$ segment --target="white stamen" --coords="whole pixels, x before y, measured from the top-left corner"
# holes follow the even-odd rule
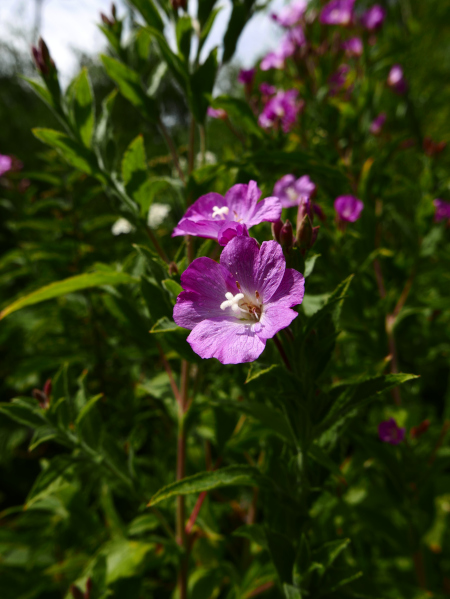
[[[225,219],[225,215],[228,215],[230,209],[226,206],[219,208],[218,206],[214,206],[213,208],[212,217],[214,218],[218,215],[221,219]]]
[[[239,293],[234,296],[231,292],[227,292],[224,296],[228,299],[227,300],[221,303],[220,307],[223,311],[224,310],[229,307],[231,307],[232,311],[236,312],[241,311],[240,306],[239,308],[238,302],[244,298],[244,294],[243,293]]]

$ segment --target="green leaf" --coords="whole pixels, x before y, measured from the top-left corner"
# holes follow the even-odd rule
[[[315,444],[312,444],[309,448],[308,455],[315,461],[319,464],[327,469],[338,477],[343,478],[342,472],[339,467],[325,452],[325,451]]]
[[[223,63],[228,62],[233,57],[237,44],[239,38],[247,22],[250,18],[252,14],[252,7],[255,1],[256,0],[246,0],[243,2],[240,0],[233,0],[233,7],[232,12],[224,38]]]
[[[183,289],[179,283],[172,279],[166,279],[162,281],[162,283],[166,290],[172,295],[175,300],[178,296],[183,290]]]
[[[199,45],[198,54],[199,54],[214,24],[216,17],[219,13],[222,10],[223,6],[218,6],[220,7],[214,9],[210,12],[204,25],[202,28],[199,40]],[[216,1],[214,0],[213,4]],[[200,4],[201,6],[201,1]]]
[[[191,48],[192,24],[191,17],[188,15],[182,15],[178,20],[176,24],[176,36],[179,53],[183,56],[186,61],[189,61],[190,49]]]
[[[297,588],[291,585],[285,584],[284,583],[283,588],[284,594],[286,599],[302,599],[302,595],[300,589]]]
[[[319,254],[313,254],[308,257],[305,262],[304,277],[306,278],[311,275],[314,269],[315,263],[317,259],[322,255]]]
[[[177,331],[184,330],[175,323],[168,318],[164,317],[157,321],[150,331],[150,333],[167,333]]]
[[[203,123],[206,117],[207,109],[210,103],[209,98],[212,93],[218,68],[217,57],[217,47],[211,51],[211,52],[203,64],[199,66],[197,70],[192,74],[190,83],[191,95],[191,108],[196,121],[199,123]]]
[[[57,105],[56,105],[52,96],[48,90],[37,82],[27,77],[21,76],[21,78],[25,80],[31,87],[36,94],[53,110],[57,111]]]
[[[71,138],[62,132],[50,129],[38,128],[31,130],[36,138],[56,149],[69,164],[79,170],[85,173],[97,177],[102,183],[104,179],[99,170],[96,158],[93,152],[88,149],[79,142]]]
[[[313,561],[320,563],[322,567],[319,573],[324,574],[330,567],[338,557],[346,548],[351,543],[350,539],[346,538],[344,539],[340,539],[323,544],[320,548],[313,552]]]
[[[164,318],[169,322],[172,315],[172,311],[167,293],[160,287],[152,283],[147,278],[143,277],[141,279],[141,291],[149,311],[151,320],[155,323],[154,327],[164,328],[165,325],[159,324]]]
[[[142,84],[140,77],[138,73],[119,61],[111,57],[105,55],[101,55],[101,59],[108,75],[117,85],[122,95],[141,111],[144,116],[152,123],[156,123],[159,118],[159,113],[157,105],[154,99],[148,96],[144,90]]]
[[[164,23],[158,10],[153,0],[128,0],[141,14],[146,22],[149,26],[154,28],[159,31],[162,32],[164,28]]]
[[[269,366],[262,365],[256,361],[250,365],[245,382],[245,384],[257,379],[262,376],[272,371],[273,369],[278,368],[278,364],[273,364]]]
[[[254,524],[252,525],[245,525],[240,527],[233,532],[233,535],[243,537],[248,539],[252,542],[256,544],[265,549],[269,548],[268,547],[267,539],[264,527],[258,524]]]
[[[184,61],[176,54],[172,51],[165,38],[158,30],[151,28],[150,31],[154,36],[158,44],[161,55],[163,59],[166,63],[173,76],[177,82],[185,92],[188,90],[188,73],[187,66]]]
[[[335,398],[330,410],[324,420],[316,427],[315,432],[316,436],[327,430],[351,411],[366,405],[377,397],[383,394],[399,385],[419,377],[416,375],[399,373],[401,374],[391,374],[368,378],[347,383],[339,384],[332,388],[329,394],[332,401]]]
[[[0,411],[14,420],[19,423],[32,428],[36,428],[44,426],[47,422],[44,416],[36,401],[29,398],[15,398],[9,403],[0,403]]]
[[[264,133],[259,125],[255,115],[247,102],[243,100],[226,95],[215,98],[211,103],[214,108],[221,108],[225,110],[228,116],[232,119],[245,131],[250,134],[254,135],[259,138],[264,138]]]
[[[86,147],[90,148],[94,125],[94,107],[92,90],[88,75],[87,69],[84,67],[75,80],[71,90],[72,116],[74,126],[81,140]]]
[[[147,506],[152,506],[162,501],[178,495],[184,495],[206,491],[228,486],[267,486],[269,482],[267,478],[262,475],[259,470],[250,466],[238,465],[234,465],[214,471],[202,472],[173,483],[163,488],[154,495]]]
[[[137,281],[127,273],[111,271],[112,272],[96,272],[79,275],[60,281],[50,284],[28,295],[17,300],[4,309],[0,313],[0,320],[11,313],[26,307],[51,299],[88,288],[99,287],[105,285],[112,285],[129,284]]]
[[[129,145],[124,155],[122,162],[122,178],[128,195],[136,201],[140,205],[146,201],[148,195],[147,188],[149,183],[148,176],[146,155],[144,145],[143,136],[139,135]]]
[[[287,537],[278,533],[278,532],[267,529],[265,531],[267,541],[268,549],[273,563],[277,572],[281,584],[293,581],[292,580],[292,572],[295,560],[295,554],[293,546]]]

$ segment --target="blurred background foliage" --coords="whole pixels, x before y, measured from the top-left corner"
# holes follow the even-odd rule
[[[231,128],[221,120],[206,121],[206,165],[202,165],[200,142],[195,141],[194,166],[186,189],[172,182],[178,176],[159,129],[121,94],[111,96],[116,87],[98,57],[80,57],[92,85],[97,128],[109,98],[112,111],[101,141],[107,170],[120,172],[131,143],[138,138],[145,151],[145,177],[159,180],[141,202],[142,214],[133,222],[125,205],[99,180],[67,164],[59,152],[42,144],[30,131],[35,127],[61,130],[61,124],[20,76],[36,77],[30,59],[0,44],[0,152],[14,155],[24,166],[0,178],[0,307],[54,282],[87,272],[103,276],[100,288],[83,289],[15,312],[0,321],[0,587],[1,599],[80,597],[90,579],[89,599],[111,596],[132,599],[177,597],[176,578],[181,551],[174,539],[174,497],[146,510],[146,505],[157,492],[176,478],[177,409],[164,363],[167,359],[177,374],[181,358],[190,360],[193,404],[188,413],[187,475],[224,466],[257,468],[278,485],[276,494],[251,476],[243,486],[219,487],[205,496],[190,536],[189,596],[195,599],[268,597],[440,598],[450,595],[450,445],[446,435],[450,418],[450,312],[448,306],[450,251],[448,223],[434,223],[433,198],[450,199],[450,149],[433,156],[424,151],[424,138],[450,142],[450,5],[439,0],[384,1],[389,14],[374,46],[368,44],[360,64],[350,62],[356,79],[354,94],[329,97],[327,80],[340,62],[331,53],[320,58],[312,77],[302,62],[282,71],[258,72],[254,89],[264,80],[280,87],[298,86],[307,105],[299,127],[287,136],[262,133],[240,104],[230,114]],[[148,331],[163,318],[169,318],[187,256],[170,234],[184,211],[184,202],[212,190],[223,193],[233,184],[254,178],[269,196],[276,180],[287,173],[309,174],[318,186],[317,201],[326,215],[308,267],[307,294],[294,328],[297,343],[285,348],[301,372],[300,383],[285,372],[271,343],[257,364],[225,367],[196,359],[180,331],[149,335]],[[135,13],[119,49],[110,44],[105,52],[137,71],[142,81],[162,77],[154,96],[180,155],[181,167],[188,176],[189,106],[171,72],[162,72],[158,46]],[[349,403],[340,420],[326,428],[328,409],[346,383],[359,377],[380,377],[391,370],[392,339],[396,337],[397,371],[420,376],[393,392],[385,381],[371,406],[360,387],[361,407]],[[334,197],[352,191],[366,203],[361,221],[342,232],[333,221]],[[153,251],[145,225],[149,207],[156,202],[170,206],[168,215],[152,229],[176,269],[169,270]],[[239,65],[236,59],[220,68],[215,89],[246,102],[242,87],[235,83]],[[395,447],[378,440],[377,424],[391,417],[407,429],[407,441]],[[411,90],[404,98],[385,88],[386,75],[393,63],[401,63]],[[290,445],[283,413],[304,440],[303,422],[315,430],[314,443],[303,453]],[[51,406],[41,410],[30,395],[52,379]],[[308,26],[308,37],[317,45],[335,34],[314,22]],[[381,137],[370,136],[369,123],[383,110],[389,115]],[[119,218],[132,220],[128,233],[111,234]],[[196,239],[194,255],[209,255],[214,246]],[[267,222],[254,229],[259,240],[271,238]],[[198,494],[186,495],[187,515],[198,505]],[[252,2],[235,2],[249,18]],[[326,303],[335,288],[345,301]],[[380,299],[378,274],[382,270],[385,293]],[[206,16],[215,3],[200,0]],[[421,435],[410,431],[428,419]],[[312,320],[324,306],[323,321]],[[354,273],[350,287],[341,283]]]

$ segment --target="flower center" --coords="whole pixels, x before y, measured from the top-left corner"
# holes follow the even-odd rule
[[[226,215],[228,215],[230,209],[226,206],[219,208],[218,206],[214,206],[213,209],[212,216],[213,218],[218,217],[219,217],[223,220],[224,220]]]
[[[294,188],[295,187],[289,187],[286,192],[288,197],[291,201],[296,202],[298,199],[298,194]]]
[[[240,319],[243,320],[259,321],[262,313],[262,305],[259,298],[259,294],[256,290],[255,297],[250,299],[240,292],[234,295],[230,292],[225,293],[226,300],[221,303],[220,307],[223,311],[229,308],[237,315],[239,312]]]

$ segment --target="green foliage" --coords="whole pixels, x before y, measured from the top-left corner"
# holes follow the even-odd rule
[[[449,199],[449,149],[433,150],[429,141],[450,141],[448,89],[442,85],[450,68],[448,34],[449,8],[436,0],[385,3],[388,19],[377,33],[322,25],[314,16],[324,3],[311,2],[303,25],[308,43],[280,69],[257,71],[253,85],[235,85],[237,64],[231,64],[243,28],[264,3],[234,0],[222,43],[207,54],[204,48],[222,7],[213,0],[199,0],[196,16],[165,0],[130,0],[132,19],[115,14],[100,27],[109,45],[100,61],[87,63],[62,94],[56,69],[49,62],[38,84],[25,61],[0,48],[0,109],[3,153],[14,154],[25,164],[0,176],[0,597],[7,599],[87,598],[178,599],[280,599],[403,599],[445,596],[449,588],[450,398],[448,275],[450,260],[448,222],[434,222],[433,198]],[[195,256],[219,260],[221,249],[214,240],[171,238],[172,229],[199,196],[212,192],[223,194],[235,184],[256,180],[264,198],[272,195],[275,182],[286,174],[309,175],[318,188],[313,200],[324,214],[313,250],[284,247],[287,266],[304,274],[306,294],[293,323],[267,342],[263,355],[251,364],[227,365],[198,357],[187,341],[190,331],[174,323],[173,308],[183,290],[183,273]],[[263,81],[283,90],[296,89],[306,106],[290,131],[284,132],[280,122],[265,130],[258,122],[266,100],[258,90]],[[353,193],[365,203],[360,220],[337,224],[333,204],[336,196]],[[406,95],[395,94],[385,83],[391,65],[401,63],[409,83]],[[378,425],[392,418],[405,430],[405,439],[395,445],[381,440]],[[345,58],[340,43],[356,34],[363,38],[364,56]],[[330,94],[330,78],[342,62],[350,66],[345,88]],[[381,111],[387,114],[387,124],[378,136],[370,134],[370,123]],[[264,222],[249,231],[259,242],[270,239],[270,225]],[[224,119],[206,119],[208,106],[226,111]],[[297,208],[286,208],[283,213],[296,230]],[[18,82],[13,73],[22,72],[27,85]],[[369,5],[357,1],[358,14]]]

